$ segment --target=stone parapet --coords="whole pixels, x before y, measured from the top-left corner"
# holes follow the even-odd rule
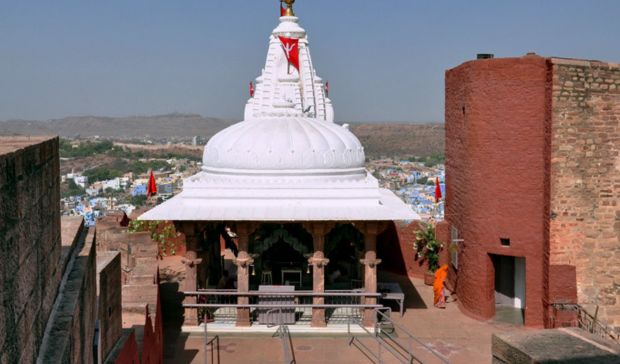
[[[70,258],[57,299],[54,305],[54,310],[47,325],[38,358],[42,363],[81,363],[88,364],[94,362],[92,347],[97,316],[96,291],[96,259],[95,234],[92,229],[87,235],[83,234],[76,251],[75,255]]]
[[[36,359],[63,272],[61,240],[61,229],[59,208],[60,190],[58,143],[58,137],[0,137],[0,287],[0,363],[10,362],[33,363]]]

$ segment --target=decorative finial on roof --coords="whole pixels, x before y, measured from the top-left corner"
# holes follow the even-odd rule
[[[293,5],[295,1],[296,0],[284,0],[284,1],[287,5],[287,10],[286,8],[284,16],[295,16],[293,9]]]

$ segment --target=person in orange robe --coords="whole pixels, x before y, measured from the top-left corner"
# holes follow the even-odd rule
[[[434,294],[434,305],[439,308],[445,308],[445,290],[444,283],[447,277],[448,269],[448,265],[442,265],[435,273],[435,278],[433,286]]]

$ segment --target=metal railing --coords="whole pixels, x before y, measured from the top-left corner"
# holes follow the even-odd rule
[[[200,322],[206,314],[216,322],[223,323],[232,323],[237,321],[237,309],[246,308],[254,311],[253,320],[257,320],[256,313],[263,314],[269,314],[269,310],[278,307],[294,312],[296,324],[310,324],[312,317],[312,308],[325,308],[325,315],[328,322],[345,324],[352,320],[357,323],[361,321],[364,309],[373,309],[383,307],[377,304],[365,304],[363,299],[368,298],[380,299],[381,293],[370,293],[358,290],[347,291],[343,290],[319,292],[307,291],[275,292],[265,292],[259,291],[239,292],[235,290],[201,290],[192,292],[184,292],[185,296],[197,296],[197,303],[184,303],[183,308],[194,308],[198,310]],[[247,304],[237,304],[239,297],[245,297],[249,300]],[[314,304],[314,298],[323,298],[324,304]]]
[[[568,304],[554,303],[550,305],[559,312],[565,311],[575,312],[576,316],[576,321],[571,322],[571,326],[575,326],[602,338],[613,341],[618,344],[620,344],[620,332],[612,328],[599,320],[598,315],[599,308],[597,305],[596,307],[594,315],[588,313],[580,304]],[[550,327],[556,327],[555,317],[551,316],[550,319]]]
[[[343,321],[347,323],[347,331],[350,337],[349,345],[358,348],[369,360],[379,363],[383,363],[383,356],[385,351],[402,363],[423,363],[421,355],[414,353],[414,345],[429,353],[443,363],[449,364],[448,359],[408,331],[402,326],[391,320],[391,309],[378,304],[363,304],[363,298],[380,298],[381,293],[369,293],[361,291],[328,291],[320,293],[308,291],[274,292],[261,292],[257,291],[241,292],[230,290],[204,290],[193,292],[185,292],[185,296],[196,296],[201,303],[191,304],[183,304],[184,308],[194,308],[199,310],[230,309],[235,321],[237,309],[249,309],[262,310],[268,315],[278,313],[270,326],[279,326],[275,334],[281,338],[284,364],[292,364],[296,363],[290,332],[286,323],[281,320],[285,311],[290,310],[310,310],[320,308],[326,309],[326,318],[328,310],[333,310],[332,315],[339,310],[348,310],[339,313],[344,317]],[[367,337],[375,341],[378,346],[376,353],[358,337],[352,333],[351,325],[359,326]],[[218,346],[217,360],[219,364],[219,340],[217,336],[208,341],[207,325],[205,321],[205,335],[206,345],[211,345],[211,361],[214,361],[214,345]],[[371,308],[374,315],[374,326],[370,328],[365,327],[362,322],[363,312]],[[259,298],[292,298],[292,302],[288,303],[277,302],[277,305],[260,303]],[[235,303],[239,297],[248,297],[248,303],[244,304]],[[313,304],[313,298],[324,298],[326,303]]]
[[[378,363],[383,363],[383,350],[387,351],[397,360],[401,363],[424,363],[421,357],[415,354],[413,349],[414,343],[422,348],[443,363],[449,364],[449,360],[409,332],[401,325],[397,324],[391,320],[391,308],[387,307],[373,309],[376,316],[374,334],[362,325],[360,325],[368,336],[374,339],[378,346],[376,352],[366,345],[357,337],[351,334],[349,344],[354,346],[360,350],[370,361]],[[402,339],[406,340],[407,348],[401,343]],[[396,330],[398,330],[399,338],[395,336]],[[402,335],[403,337],[399,340]]]
[[[209,340],[206,321],[204,326],[205,344],[205,364],[213,363],[214,364],[220,364],[220,341],[218,335],[214,336],[211,340]],[[212,360],[209,360],[209,348],[211,349],[210,354],[211,352],[210,359]],[[214,360],[217,359],[217,362]]]
[[[295,354],[292,342],[292,338],[289,330],[287,325],[280,322],[278,328],[274,334],[274,338],[276,336],[280,338],[282,348],[283,352],[283,364],[296,364]],[[283,316],[282,308],[274,308],[276,309],[269,310],[268,313],[279,312],[278,318]]]

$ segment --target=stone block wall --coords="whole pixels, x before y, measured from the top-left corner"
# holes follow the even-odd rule
[[[126,284],[129,278],[128,272],[130,272],[135,268],[137,264],[136,260],[143,257],[156,258],[158,246],[151,238],[150,232],[142,232],[130,233],[127,228],[117,223],[108,221],[97,225],[98,241],[97,250],[100,252],[113,251],[117,251],[121,253],[122,282]]]
[[[98,253],[97,260],[98,278],[97,282],[98,294],[99,346],[98,344],[99,354],[99,362],[103,362],[122,335],[122,323],[121,270],[120,253],[116,252],[106,252],[102,253]]]
[[[620,327],[620,65],[593,61],[570,60],[553,58],[552,108],[553,118],[551,141],[550,256],[551,263],[576,266],[577,292],[578,302],[592,312],[595,305],[600,305],[599,316],[610,324]]]
[[[33,138],[25,137],[0,137],[0,363],[33,363],[36,359],[47,322],[51,312],[63,271],[60,261],[61,257],[61,243],[59,201],[60,197],[59,182],[59,171],[58,138],[42,137]]]

